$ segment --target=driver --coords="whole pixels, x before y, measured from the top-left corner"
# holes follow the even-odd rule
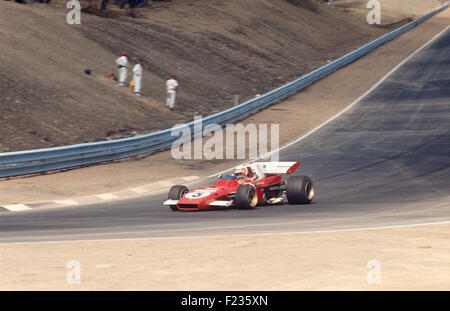
[[[246,167],[242,165],[238,166],[235,169],[234,175],[237,177],[246,177],[248,176],[248,172]]]

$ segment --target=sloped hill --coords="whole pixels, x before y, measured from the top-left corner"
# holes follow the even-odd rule
[[[90,14],[82,14],[82,25],[67,25],[66,20],[67,9],[59,3],[48,5],[35,3],[29,5],[0,1],[0,39],[2,50],[0,57],[0,152],[48,147],[129,136],[169,127],[176,123],[192,120],[194,114],[208,115],[232,106],[234,94],[239,94],[242,101],[277,87],[389,31],[391,27],[380,28],[366,25],[364,15],[329,7],[316,0],[235,0],[221,1],[199,0],[175,0],[167,3],[163,2],[139,10],[137,19],[124,15],[113,18],[101,17]],[[114,60],[122,51],[128,51],[133,66],[138,58],[144,59],[143,98],[136,98],[128,88],[122,88],[104,77],[116,70]],[[175,112],[168,111],[164,105],[165,96],[164,83],[170,73],[176,73],[180,86]],[[94,73],[89,76],[83,73],[88,67]]]

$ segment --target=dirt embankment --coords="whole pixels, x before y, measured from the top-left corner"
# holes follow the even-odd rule
[[[35,3],[26,5],[10,2],[0,1],[0,39],[2,46],[0,63],[0,152],[49,147],[129,136],[169,127],[177,123],[192,120],[194,114],[207,115],[232,106],[234,95],[239,94],[242,101],[277,87],[336,58],[398,26],[374,27],[366,24],[363,12],[349,10],[338,6],[329,7],[316,0],[245,0],[213,1],[205,0],[189,1],[177,0],[140,9],[136,19],[123,15],[113,18],[100,17],[90,14],[82,14],[81,25],[69,25],[66,21],[67,10],[58,3],[50,5]],[[144,59],[143,98],[136,98],[128,88],[120,88],[105,76],[116,70],[114,60],[122,51],[128,51],[133,66],[138,58]],[[164,82],[170,73],[177,74],[180,85],[176,110],[170,113],[164,106],[165,95]],[[405,20],[403,16],[390,17],[382,21],[387,25]],[[89,76],[84,74],[84,69],[91,69],[93,74]]]

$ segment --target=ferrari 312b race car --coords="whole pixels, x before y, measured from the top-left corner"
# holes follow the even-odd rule
[[[299,166],[301,162],[256,162],[238,166],[233,174],[219,175],[217,181],[214,185],[189,191],[187,187],[182,185],[176,185],[171,188],[168,195],[168,200],[164,202],[172,211],[183,210],[205,210],[217,207],[234,207],[240,209],[253,209],[259,204],[272,204],[281,203],[286,196],[289,204],[308,204],[313,200],[314,194],[314,185],[310,178],[306,176],[292,176],[287,180],[283,179],[283,174],[292,174]]]

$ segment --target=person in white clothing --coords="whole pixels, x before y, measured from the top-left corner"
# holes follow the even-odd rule
[[[137,64],[134,66],[133,70],[134,88],[134,93],[138,96],[140,96],[140,92],[142,83],[142,71],[143,73],[142,65],[143,61],[141,60],[139,60]]]
[[[174,110],[173,109],[175,102],[176,95],[176,91],[178,87],[178,83],[175,79],[175,75],[171,73],[170,78],[170,79],[166,81],[166,85],[167,95],[166,104],[169,108],[170,110]]]
[[[117,66],[118,64],[119,72],[119,85],[124,86],[126,86],[125,82],[127,77],[128,60],[125,51],[116,61]]]

